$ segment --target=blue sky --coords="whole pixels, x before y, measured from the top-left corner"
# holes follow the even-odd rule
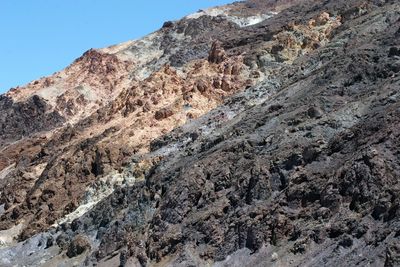
[[[234,2],[230,0],[112,0],[0,0],[0,93],[5,93],[9,88],[24,84],[40,77],[49,75],[65,67],[87,50],[91,48],[99,48],[129,40],[138,38],[160,28],[164,21],[178,19],[199,9]]]

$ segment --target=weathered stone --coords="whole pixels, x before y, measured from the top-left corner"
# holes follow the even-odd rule
[[[91,248],[89,241],[84,236],[78,235],[72,240],[68,247],[66,254],[69,258],[72,258],[77,256],[80,255]]]

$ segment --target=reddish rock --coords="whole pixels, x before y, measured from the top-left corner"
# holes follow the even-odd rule
[[[222,43],[218,41],[217,41],[213,43],[210,51],[209,54],[208,60],[209,62],[218,64],[222,62],[226,59],[226,55],[225,51],[222,46]]]
[[[155,116],[154,116],[156,120],[162,120],[167,118],[173,115],[174,114],[172,110],[168,108],[164,108],[155,112]]]

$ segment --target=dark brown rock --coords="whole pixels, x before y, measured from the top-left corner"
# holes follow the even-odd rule
[[[165,108],[160,110],[159,110],[155,112],[155,119],[158,120],[162,120],[167,118],[173,115],[173,111],[171,109]]]
[[[86,238],[86,237],[78,235],[72,240],[68,247],[66,254],[69,258],[72,258],[77,256],[80,255],[86,251],[88,251],[90,248],[91,247],[89,242]]]
[[[218,64],[224,61],[226,57],[226,55],[225,51],[222,47],[222,43],[218,41],[217,41],[213,43],[211,49],[209,53],[208,60],[209,62]]]

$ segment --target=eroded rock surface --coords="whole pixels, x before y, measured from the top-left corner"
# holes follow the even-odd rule
[[[194,266],[395,266],[399,265],[400,137],[400,60],[398,49],[400,34],[400,5],[395,1],[250,1],[204,10],[177,21],[165,23],[160,30],[141,39],[99,50],[90,50],[64,71],[11,91],[0,98],[1,119],[0,160],[1,209],[0,234],[0,265],[9,266]],[[28,257],[27,250],[34,251],[35,257]]]

